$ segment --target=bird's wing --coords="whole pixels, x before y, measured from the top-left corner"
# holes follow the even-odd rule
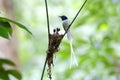
[[[68,20],[64,20],[63,23],[64,30],[66,31],[70,24],[70,21]]]

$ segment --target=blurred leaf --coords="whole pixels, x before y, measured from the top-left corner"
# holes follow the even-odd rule
[[[6,22],[0,20],[0,36],[8,39],[10,34],[11,37],[12,33],[12,29],[9,23],[7,22]]]
[[[1,59],[0,57],[0,65],[7,64],[8,65],[15,66],[15,65],[12,61],[5,59]]]
[[[10,22],[15,24],[19,27],[25,30],[32,35],[32,34],[27,28],[27,27],[15,21],[8,19],[9,18],[0,17],[0,21],[6,22]]]
[[[105,50],[108,54],[113,56],[113,55],[115,52],[113,48],[109,47],[108,46]]]
[[[99,56],[101,61],[103,62],[106,67],[110,67],[112,64],[109,59],[108,56],[102,55],[100,56]]]
[[[15,77],[19,80],[23,79],[22,78],[21,74],[16,70],[7,70],[6,72],[9,74],[13,75]]]
[[[81,55],[79,62],[80,66],[81,65],[85,62],[89,60],[91,58],[86,54],[82,56]]]
[[[9,80],[8,74],[7,73],[4,68],[0,65],[0,80]]]
[[[76,20],[74,28],[75,27],[79,27],[79,26],[84,24],[88,19],[90,16],[88,15],[81,18],[78,18],[78,20]]]
[[[87,44],[88,42],[83,39],[77,38],[76,38],[74,42],[74,44],[79,46],[80,45]]]
[[[98,28],[99,30],[106,31],[108,28],[108,24],[107,23],[103,23],[99,25]]]
[[[111,69],[109,73],[110,75],[114,75],[117,74],[115,69]]]
[[[73,77],[71,76],[72,74],[70,73],[74,71],[71,69],[70,71],[70,69],[66,69],[65,74],[65,79]]]

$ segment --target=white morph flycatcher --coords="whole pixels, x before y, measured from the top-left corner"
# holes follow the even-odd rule
[[[78,65],[75,55],[72,45],[72,40],[73,42],[72,36],[70,30],[68,30],[67,33],[67,37],[70,43],[71,53],[71,58],[70,69],[71,67],[71,66],[75,64],[77,67]],[[63,15],[64,16],[59,16],[62,20],[63,27],[65,31],[67,30],[70,24],[70,22],[67,17]]]

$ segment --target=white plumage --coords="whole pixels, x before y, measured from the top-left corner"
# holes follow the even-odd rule
[[[70,21],[67,19],[62,21],[64,22],[62,23],[65,31],[66,31],[70,24]],[[67,36],[68,40],[72,40],[72,36],[70,30],[67,31]]]
[[[73,48],[72,43],[73,40],[71,39],[73,39],[71,33],[69,29],[67,32],[67,37],[70,43],[71,55],[71,59],[70,63],[71,61],[70,66],[71,69],[71,66],[75,64],[77,67],[78,65],[75,55]],[[70,21],[68,19],[62,20],[64,22],[62,23],[65,31],[66,31],[70,24]]]

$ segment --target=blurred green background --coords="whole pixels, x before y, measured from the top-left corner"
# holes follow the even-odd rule
[[[55,54],[54,59],[54,67],[52,67],[52,75],[53,79],[51,80],[120,80],[120,0],[88,0],[88,1],[82,11],[77,18],[74,23],[71,27],[71,29],[73,37],[73,46],[79,65],[76,67],[69,68],[70,64],[70,48],[69,43],[66,37],[63,40],[60,46],[60,51]],[[48,42],[47,31],[47,25],[46,18],[45,5],[44,0],[14,0],[14,16],[16,20],[28,26],[28,29],[32,31],[33,35],[31,38],[31,36],[20,29],[19,32],[18,36],[19,46],[19,54],[21,69],[23,77],[23,80],[39,80],[41,76],[42,71],[45,59]],[[61,33],[65,32],[64,31],[62,27],[62,23],[59,17],[57,16],[64,15],[65,15],[69,17],[70,21],[72,21],[78,10],[81,6],[84,1],[85,0],[48,0],[49,12],[50,22],[51,34],[53,29],[54,28],[58,27],[61,29]],[[47,77],[47,69],[44,76],[44,80],[49,80]]]

